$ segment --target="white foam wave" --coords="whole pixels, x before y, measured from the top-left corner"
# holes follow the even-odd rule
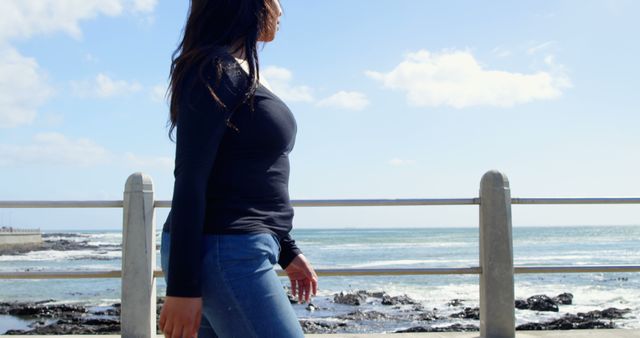
[[[450,248],[471,247],[477,244],[472,244],[465,242],[411,242],[403,243],[350,243],[334,244],[318,243],[317,246],[314,246],[314,250],[332,251],[335,250],[343,250],[358,249],[356,250],[366,249],[379,251],[380,250],[402,249],[413,248],[411,249],[422,248],[428,249],[431,248]]]
[[[90,241],[86,244],[90,245],[101,246],[114,246],[122,244],[119,242],[117,242],[99,241]]]
[[[460,259],[457,260],[453,259],[423,259],[419,260],[413,259],[405,259],[403,260],[382,260],[363,263],[351,265],[352,268],[365,268],[370,267],[393,266],[431,264],[435,263],[439,264],[452,263],[456,263],[461,265],[470,266],[478,263],[470,260]]]
[[[6,255],[0,256],[0,261],[10,262],[14,261],[18,262],[29,261],[60,261],[84,259],[95,259],[99,260],[108,259],[115,259],[121,257],[121,250],[112,251],[78,250],[65,251],[48,250],[42,251],[34,251],[20,255]]]

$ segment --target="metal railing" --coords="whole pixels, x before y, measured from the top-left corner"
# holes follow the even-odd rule
[[[293,207],[377,206],[407,206],[478,205],[480,210],[479,227],[480,260],[478,267],[382,269],[316,269],[318,276],[424,275],[467,274],[480,274],[480,337],[515,337],[514,273],[580,273],[603,272],[640,272],[640,265],[624,266],[513,266],[511,204],[640,204],[640,198],[511,198],[508,178],[498,171],[489,171],[481,178],[479,198],[461,199],[345,199],[323,200],[292,200]],[[123,224],[122,269],[103,271],[50,271],[0,272],[0,279],[45,279],[122,278],[121,323],[121,334],[125,337],[154,337],[156,332],[156,289],[155,278],[162,277],[164,273],[156,268],[156,235],[155,208],[166,208],[171,206],[171,201],[154,199],[153,185],[150,177],[142,173],[134,173],[127,179],[123,200],[107,201],[0,201],[0,208],[123,208]]]

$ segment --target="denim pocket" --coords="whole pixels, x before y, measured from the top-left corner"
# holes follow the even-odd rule
[[[279,253],[282,249],[280,244],[279,237],[277,235],[273,234],[270,235],[273,237],[273,238],[275,242],[278,249],[277,250]]]
[[[280,243],[279,238],[277,235],[273,234],[271,235],[275,242],[277,249],[275,253],[275,258],[276,264],[279,260],[282,248],[281,247]]]

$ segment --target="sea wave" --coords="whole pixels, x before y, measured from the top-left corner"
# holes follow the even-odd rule
[[[70,260],[76,260],[85,259],[90,260],[95,259],[99,260],[110,259],[119,259],[121,256],[121,251],[83,250],[71,250],[67,251],[49,250],[44,250],[42,251],[32,251],[24,254],[14,255],[4,255],[0,256],[0,261],[7,262],[30,262],[47,261],[58,262]]]
[[[468,260],[464,259],[403,259],[399,260],[382,260],[363,263],[350,265],[350,267],[355,268],[379,267],[388,266],[392,267],[412,265],[427,265],[436,263],[437,264],[445,264],[452,263],[464,266],[470,266],[474,264],[477,265],[477,261]]]

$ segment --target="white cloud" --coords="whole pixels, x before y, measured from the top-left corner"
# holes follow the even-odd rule
[[[59,113],[49,112],[44,112],[46,113],[40,115],[37,120],[43,124],[47,127],[56,127],[62,125],[64,121],[64,115]]]
[[[141,169],[159,168],[165,170],[172,170],[174,166],[174,161],[171,157],[155,156],[140,156],[130,152],[119,155],[115,154],[104,147],[86,138],[70,138],[63,134],[55,132],[49,132],[35,134],[30,144],[0,144],[0,167],[7,166],[28,166],[32,165],[45,166],[89,167],[100,165],[124,165]]]
[[[167,89],[167,85],[159,84],[157,84],[151,88],[150,93],[151,99],[156,102],[165,102],[165,96]]]
[[[38,108],[53,94],[53,89],[48,83],[47,77],[38,64],[35,59],[22,56],[18,51],[11,47],[0,47],[0,128],[10,128],[32,123],[36,117]]]
[[[285,68],[274,66],[268,66],[260,75],[266,77],[274,92],[276,94],[284,101],[299,102],[313,102],[314,99],[311,93],[311,88],[306,86],[294,86],[291,84],[293,77],[292,72]]]
[[[149,157],[139,156],[129,152],[124,154],[124,158],[129,165],[136,168],[140,169],[157,168],[169,170],[173,170],[174,166],[174,159],[170,157],[157,156],[153,157]]]
[[[122,14],[124,7],[124,1],[120,0],[2,0],[0,4],[0,41],[12,38],[28,38],[37,34],[47,34],[62,31],[76,38],[80,38],[83,34],[79,26],[79,21],[90,19],[99,15],[116,16]]]
[[[416,162],[415,160],[405,159],[394,158],[388,161],[389,164],[395,166],[402,166],[414,164]]]
[[[100,15],[119,16],[126,12],[150,14],[156,8],[157,0],[1,0],[0,5],[0,128],[15,127],[33,122],[39,109],[53,93],[53,89],[48,83],[45,73],[40,69],[36,60],[24,56],[11,45],[12,40],[30,38],[34,36],[62,32],[78,39],[82,37],[80,22],[95,18]],[[120,83],[111,83],[107,81],[102,84],[103,94],[108,95],[110,84],[116,89],[122,88]],[[96,60],[88,53],[86,59],[91,62]]]
[[[142,12],[146,13],[153,12],[158,2],[158,0],[134,0],[133,7],[134,10],[138,12]]]
[[[528,48],[527,49],[527,54],[534,54],[543,50],[548,49],[554,44],[557,42],[555,41],[547,41],[542,43],[538,43]]]
[[[1,0],[0,5],[0,41],[15,38],[28,38],[37,34],[49,34],[60,31],[64,32],[76,38],[80,38],[82,34],[79,23],[86,20],[92,19],[100,15],[113,16],[118,16],[128,11],[132,12],[147,13],[153,12],[157,4],[157,0]]]
[[[351,110],[361,110],[370,104],[364,93],[353,91],[340,91],[319,101],[315,99],[312,93],[312,88],[302,85],[292,86],[293,75],[291,71],[282,67],[272,66],[268,66],[265,70],[261,72],[261,76],[267,79],[270,86],[275,94],[285,101],[316,103],[317,106]]]
[[[100,72],[93,81],[87,81],[79,82],[77,81],[71,82],[72,88],[77,95],[85,97],[91,97],[106,98],[127,95],[140,91],[142,89],[142,85],[134,81],[115,80]]]
[[[570,87],[571,83],[562,66],[554,63],[552,58],[546,63],[553,66],[550,71],[540,71],[530,74],[485,69],[469,51],[445,51],[434,54],[426,50],[407,54],[405,60],[388,73],[365,71],[366,75],[382,84],[388,89],[405,91],[409,105],[424,107],[431,106],[449,106],[457,108],[485,105],[507,107],[536,100],[554,99],[561,95],[563,89]]]
[[[369,102],[365,94],[360,92],[348,91],[341,91],[333,95],[318,102],[317,105],[321,107],[327,107],[343,109],[354,110],[361,110],[368,106]]]
[[[0,144],[0,166],[33,165],[65,165],[86,167],[111,162],[111,155],[107,149],[94,143],[90,140],[85,138],[71,139],[60,133],[51,132],[49,133],[39,133],[34,136],[32,144],[22,145]]]

